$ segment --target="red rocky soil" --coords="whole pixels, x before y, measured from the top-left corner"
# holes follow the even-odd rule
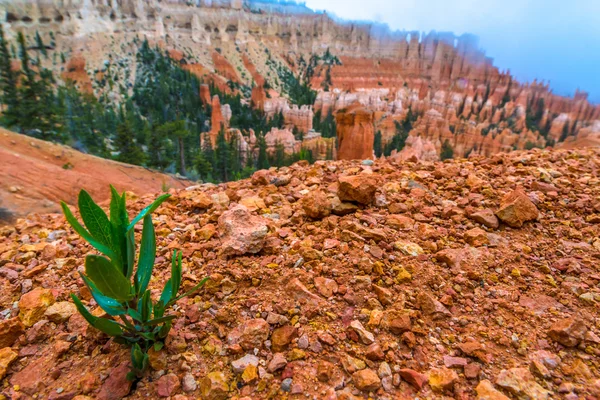
[[[86,154],[67,146],[55,144],[16,133],[0,128],[0,225],[12,217],[26,215],[30,213],[48,213],[60,211],[60,200],[75,205],[79,190],[84,188],[98,201],[108,200],[111,193],[105,189],[112,183],[118,190],[142,194],[159,192],[163,187],[184,188],[190,185],[190,181],[136,166],[117,162]]]
[[[98,310],[78,275],[91,248],[70,229],[61,215],[35,215],[0,230],[0,372],[3,398],[18,399],[135,399],[169,397],[173,399],[409,399],[418,398],[496,399],[595,399],[600,397],[600,322],[598,310],[600,299],[600,209],[599,150],[535,151],[440,163],[326,162],[258,172],[251,179],[219,185],[204,185],[179,191],[154,214],[158,241],[157,275],[150,285],[157,294],[168,277],[169,257],[175,247],[184,251],[184,287],[210,275],[211,281],[196,297],[179,302],[178,317],[164,349],[151,355],[151,371],[132,388],[126,380],[129,352],[86,324],[68,298],[70,292],[84,298],[91,310]],[[135,212],[150,202],[152,195],[130,201]]]

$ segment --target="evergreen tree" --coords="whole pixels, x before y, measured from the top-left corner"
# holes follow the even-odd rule
[[[569,134],[569,123],[568,119],[563,127],[563,129],[561,135],[559,139],[559,142],[564,142],[567,138]]]
[[[267,144],[264,135],[261,133],[259,133],[257,138],[258,150],[257,168],[260,170],[262,169],[266,169],[270,168],[267,152]]]
[[[211,141],[208,133],[203,133],[202,143],[203,145],[200,153],[203,156],[196,158],[196,170],[203,180],[210,182],[214,180],[214,172],[216,168],[216,158],[214,150],[213,150]]]
[[[383,154],[382,145],[382,136],[381,131],[378,130],[375,135],[374,140],[374,148],[375,156],[379,158]]]
[[[123,117],[122,122],[118,124],[115,138],[113,144],[115,148],[119,153],[115,158],[117,161],[137,165],[142,165],[145,159],[145,155],[140,147],[134,142],[134,133],[130,123],[127,119]]]
[[[225,130],[222,128],[219,132],[217,138],[215,154],[216,152],[216,177],[218,177],[220,181],[224,182],[228,181],[231,175],[231,159],[230,148],[229,144],[226,139]]]
[[[31,131],[41,126],[41,119],[39,114],[38,99],[38,87],[36,79],[36,75],[31,66],[24,35],[20,31],[17,38],[19,49],[19,54],[21,61],[21,69],[22,77],[20,91],[20,100],[18,108],[20,132],[31,133]],[[44,139],[45,135],[40,136]]]
[[[38,31],[36,31],[35,39],[37,48],[45,58],[48,58],[46,48],[40,35]]]
[[[162,131],[157,127],[148,127],[146,131],[148,147],[147,154],[148,152],[148,166],[161,170],[164,170],[169,164],[167,152],[167,138],[164,136]]]
[[[206,152],[200,151],[196,156],[195,160],[195,165],[196,171],[200,177],[204,181],[208,181],[212,180],[212,166],[205,153]]]
[[[285,149],[284,145],[282,143],[278,142],[277,142],[275,146],[274,161],[274,165],[278,167],[281,167],[285,165],[286,158]]]
[[[179,156],[177,160],[178,170],[181,175],[185,176],[187,172],[186,168],[185,145],[184,140],[190,135],[190,131],[186,129],[184,120],[178,120],[166,123],[159,127],[158,128],[159,134],[174,141],[178,144],[178,150],[177,152]]]
[[[0,23],[0,90],[2,90],[2,102],[4,106],[3,115],[3,122],[7,127],[11,127],[18,123],[19,118],[18,111],[18,107],[17,74],[12,69],[11,61],[12,62],[11,54],[8,49],[7,42],[4,35],[3,27]]]
[[[449,140],[446,139],[443,144],[441,150],[440,158],[441,160],[452,159],[454,155],[453,149],[449,141]]]

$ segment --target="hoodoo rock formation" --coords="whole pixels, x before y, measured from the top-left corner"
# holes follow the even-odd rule
[[[368,159],[373,158],[374,153],[373,146],[374,137],[373,112],[361,106],[357,105],[339,111],[336,115],[338,150],[337,158],[341,160],[362,159]]]

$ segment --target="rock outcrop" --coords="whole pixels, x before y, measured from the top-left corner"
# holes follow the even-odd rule
[[[373,158],[374,154],[373,147],[374,137],[373,112],[360,106],[351,106],[350,108],[339,111],[336,115],[338,150],[337,158],[341,160],[360,159],[368,159]]]

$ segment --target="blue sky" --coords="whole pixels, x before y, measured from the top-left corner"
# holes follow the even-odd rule
[[[357,20],[372,20],[389,24],[392,29],[428,31],[451,31],[457,34],[472,33],[480,36],[480,45],[500,69],[508,69],[521,81],[531,81],[535,78],[550,81],[551,87],[556,94],[571,95],[578,88],[589,92],[591,102],[600,103],[600,0],[406,0],[306,0],[306,5],[311,8],[330,11],[341,18]]]

